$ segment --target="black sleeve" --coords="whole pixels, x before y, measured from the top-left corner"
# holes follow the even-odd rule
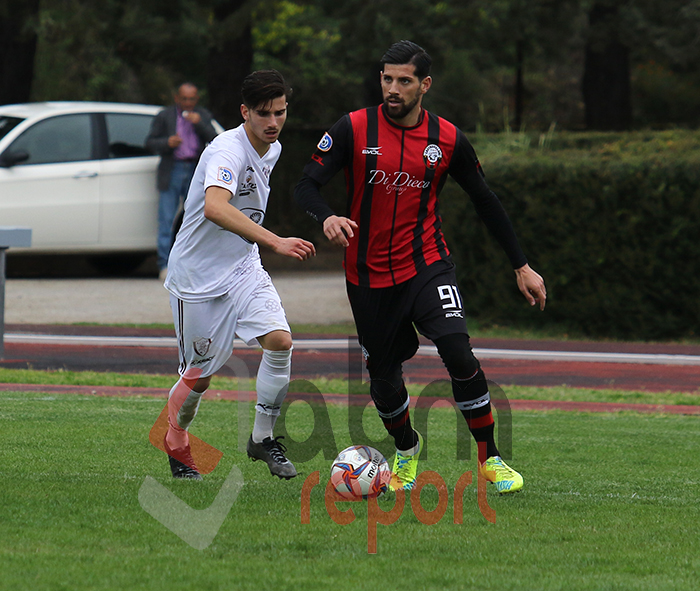
[[[484,174],[473,147],[462,132],[458,130],[455,152],[451,161],[449,173],[469,195],[477,213],[508,256],[514,269],[519,268],[526,264],[527,260],[520,246],[511,222],[498,197],[488,186],[484,178]]]
[[[312,217],[321,223],[328,217],[335,214],[322,197],[320,188],[329,182],[334,175],[350,163],[352,152],[352,129],[349,116],[345,115],[334,124],[329,131],[322,136],[311,159],[303,170],[303,175],[294,190],[294,197],[297,203]]]
[[[296,202],[309,215],[318,222],[323,223],[327,218],[335,213],[326,202],[321,195],[320,189],[322,185],[317,181],[309,176],[308,174],[304,173],[294,190],[294,197]]]

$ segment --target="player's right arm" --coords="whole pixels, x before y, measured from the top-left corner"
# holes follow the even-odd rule
[[[358,226],[356,222],[348,218],[334,215],[327,217],[323,224],[324,235],[334,244],[344,247],[349,247],[349,239],[353,238]]]
[[[331,242],[339,246],[345,247],[349,246],[349,239],[353,238],[358,227],[356,222],[349,218],[337,215],[322,197],[320,189],[340,170],[349,162],[352,149],[352,128],[349,117],[346,115],[336,122],[330,130],[323,135],[309,163],[305,166],[302,177],[295,188],[294,197],[296,201],[310,216],[323,225],[324,234]]]
[[[284,238],[279,236],[253,221],[229,202],[232,196],[230,191],[218,186],[209,186],[206,190],[205,195],[204,214],[205,218],[225,229],[250,241],[269,248],[278,254],[301,260],[305,260],[315,255],[315,248],[312,243],[302,239],[293,237]]]
[[[323,198],[320,191],[321,184],[305,173],[295,188],[294,195],[297,202],[314,219],[322,223],[324,234],[333,244],[344,247],[349,246],[348,239],[354,237],[354,233],[357,229],[357,223],[349,218],[336,215]]]

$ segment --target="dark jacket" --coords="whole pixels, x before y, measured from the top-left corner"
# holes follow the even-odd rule
[[[177,133],[177,108],[175,104],[165,108],[154,117],[146,144],[149,149],[162,157],[158,167],[157,176],[157,190],[164,191],[168,189],[174,160],[173,156],[175,149],[168,146],[168,138]],[[201,142],[199,156],[205,147],[217,134],[212,124],[212,116],[210,112],[202,107],[196,106],[193,110],[201,116],[201,121],[195,126],[195,131]]]

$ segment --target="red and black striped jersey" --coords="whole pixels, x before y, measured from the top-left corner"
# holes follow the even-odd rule
[[[372,107],[344,115],[323,137],[303,173],[323,186],[341,169],[345,170],[348,199],[347,216],[358,224],[358,230],[345,253],[345,268],[348,282],[367,287],[388,287],[409,280],[425,267],[440,260],[450,261],[450,254],[444,239],[438,198],[449,173],[469,194],[479,214],[499,240],[516,268],[527,262],[520,248],[509,220],[498,199],[485,183],[476,154],[463,133],[448,121],[424,110],[417,125],[409,128],[398,125],[385,115],[382,107]],[[333,213],[324,201],[297,198],[311,215],[322,221]]]

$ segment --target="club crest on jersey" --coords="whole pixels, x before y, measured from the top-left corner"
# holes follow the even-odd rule
[[[423,153],[424,161],[427,168],[431,169],[435,169],[439,164],[443,156],[443,152],[439,146],[435,144],[429,144],[425,149]]]
[[[251,221],[259,225],[262,225],[264,217],[264,211],[259,209],[247,207],[243,207],[239,210],[248,217]],[[249,244],[253,244],[253,242],[241,236],[242,240]]]
[[[210,346],[213,340],[209,338],[199,338],[193,342],[194,350],[198,356],[203,357],[208,353]]]
[[[217,177],[218,180],[230,185],[233,180],[233,176],[232,172],[229,168],[223,167],[219,167]]]
[[[318,149],[323,152],[326,152],[330,150],[333,144],[333,140],[329,133],[325,132],[323,136],[317,146]]]

